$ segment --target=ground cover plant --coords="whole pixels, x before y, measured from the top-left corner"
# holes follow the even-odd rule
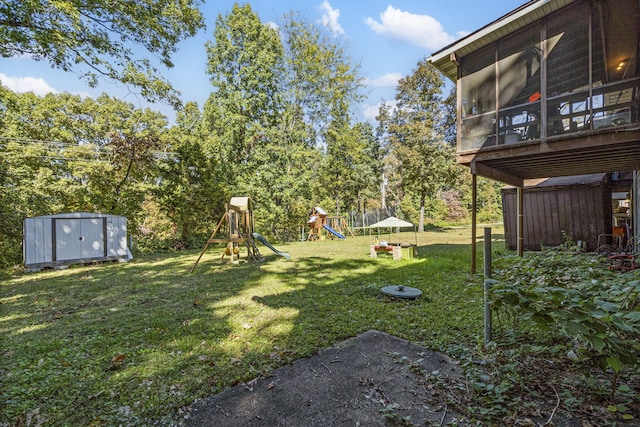
[[[2,282],[0,327],[2,363],[0,425],[172,425],[180,419],[180,409],[195,400],[249,380],[299,358],[308,356],[338,341],[375,328],[440,351],[459,345],[474,346],[482,329],[482,293],[479,286],[469,286],[469,229],[452,229],[419,234],[419,259],[394,261],[387,257],[369,258],[369,235],[340,241],[299,242],[276,246],[292,255],[289,261],[261,248],[266,260],[258,266],[250,261],[236,265],[218,262],[220,251],[209,249],[193,273],[188,274],[200,251],[173,252],[136,257],[132,262],[89,266],[27,274],[15,274]],[[398,284],[421,288],[425,297],[414,301],[395,301],[380,294],[380,287]],[[403,241],[413,242],[414,233],[400,233]]]
[[[540,408],[552,409],[549,421],[553,420],[553,415],[564,411],[582,417],[594,425],[614,425],[618,422],[637,423],[640,412],[640,366],[638,358],[640,351],[640,270],[623,273],[610,270],[606,256],[583,253],[568,241],[568,244],[519,257],[505,257],[494,263],[495,273],[492,294],[496,320],[495,341],[488,347],[485,358],[487,365],[482,369],[467,362],[467,370],[475,395],[471,404],[478,414],[484,414],[488,420],[499,418],[516,420],[515,413],[522,418],[540,416]]]

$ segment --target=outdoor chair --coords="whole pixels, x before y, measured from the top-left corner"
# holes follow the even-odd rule
[[[608,258],[610,264],[609,269],[624,272],[630,271],[640,267],[638,264],[638,258],[640,255],[640,236],[633,236],[629,238],[621,252],[617,254],[611,255]]]

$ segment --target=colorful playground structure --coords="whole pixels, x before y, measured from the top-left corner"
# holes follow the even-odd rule
[[[307,225],[309,228],[309,233],[307,237],[307,241],[325,240],[326,237],[342,239],[346,238],[345,233],[347,232],[354,236],[354,234],[348,226],[344,217],[336,216],[329,216],[321,207],[314,207],[311,211]]]
[[[288,259],[291,258],[289,254],[279,251],[268,242],[266,238],[254,231],[254,224],[252,202],[249,197],[232,197],[229,203],[225,204],[225,212],[208,240],[204,248],[189,273],[192,273],[207,249],[213,243],[226,243],[226,246],[220,257],[220,262],[228,255],[233,263],[240,259],[240,249],[242,245],[247,248],[247,257],[257,262],[261,261],[262,257],[256,245],[256,240],[269,248],[275,253]],[[217,233],[221,233],[222,237]]]

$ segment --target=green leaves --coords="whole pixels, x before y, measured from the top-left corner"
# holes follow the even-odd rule
[[[212,40],[207,44],[208,70],[213,90],[204,108],[204,120],[213,148],[226,172],[222,179],[234,193],[250,195],[263,212],[258,220],[265,230],[291,238],[292,230],[298,230],[311,206],[330,200],[345,210],[356,209],[356,205],[375,188],[379,175],[374,169],[379,158],[370,126],[350,123],[349,110],[360,98],[360,79],[357,65],[352,63],[345,50],[332,39],[323,35],[319,27],[301,20],[294,14],[286,16],[278,31],[262,21],[248,4],[234,6],[230,13],[218,16]]]
[[[204,25],[204,20],[198,8],[200,0],[150,0],[143,2],[115,2],[104,0],[89,2],[74,0],[49,2],[42,0],[8,0],[0,4],[0,56],[9,57],[25,55],[50,62],[53,66],[66,71],[77,71],[91,85],[96,84],[98,78],[106,77],[138,88],[143,96],[152,101],[161,100],[168,101],[175,105],[179,104],[178,94],[165,79],[160,77],[147,58],[136,59],[132,50],[134,46],[142,46],[165,67],[172,67],[171,56],[178,42],[197,33]]]
[[[524,324],[530,319],[540,331],[573,341],[574,350],[569,352],[574,359],[593,364],[605,370],[611,369],[615,375],[621,374],[627,367],[639,366],[638,356],[640,349],[640,292],[636,273],[618,274],[612,273],[593,256],[566,251],[561,248],[543,249],[541,254],[530,254],[524,258],[504,258],[496,262],[498,284],[494,285],[493,304],[498,313],[507,313]]]
[[[157,112],[137,109],[131,104],[103,95],[94,100],[64,93],[37,97],[31,93],[18,94],[2,91],[0,101],[5,108],[0,111],[0,146],[0,213],[4,220],[0,229],[0,240],[7,249],[0,248],[0,266],[18,265],[21,254],[10,247],[20,248],[22,221],[25,217],[72,211],[87,211],[122,214],[128,217],[130,230],[134,233],[141,220],[141,205],[157,174],[157,154],[161,148],[161,135],[165,132],[166,118]]]
[[[610,368],[612,368],[617,374],[621,371],[624,366],[623,362],[621,361],[619,357],[614,355],[615,356],[610,356],[606,358],[607,364]]]
[[[453,147],[445,141],[442,110],[443,106],[441,94],[444,83],[441,75],[425,60],[421,60],[412,74],[406,76],[399,81],[396,96],[396,107],[391,111],[387,105],[381,110],[380,121],[388,136],[391,150],[399,162],[402,186],[403,190],[415,195],[419,202],[421,212],[419,230],[423,232],[425,202],[427,197],[433,197],[438,191],[447,189],[453,184],[455,175],[452,171],[455,164]]]
[[[205,106],[205,117],[210,129],[221,137],[218,149],[222,155],[222,159],[232,170],[231,177],[248,172],[242,168],[251,157],[254,147],[262,143],[265,130],[275,125],[276,119],[282,111],[280,84],[282,79],[283,55],[283,48],[276,30],[262,23],[249,4],[242,6],[235,4],[231,12],[225,16],[218,16],[214,33],[214,40],[207,43],[208,68],[213,90]]]

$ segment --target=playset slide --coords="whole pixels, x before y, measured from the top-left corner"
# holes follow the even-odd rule
[[[290,255],[287,253],[282,252],[278,250],[269,243],[265,237],[258,233],[254,232],[253,234],[252,232],[253,237],[259,241],[270,249],[275,253],[286,258],[286,259],[290,259]]]
[[[324,225],[323,227],[332,234],[339,238],[340,239],[345,239],[345,236],[332,228],[328,225]]]

